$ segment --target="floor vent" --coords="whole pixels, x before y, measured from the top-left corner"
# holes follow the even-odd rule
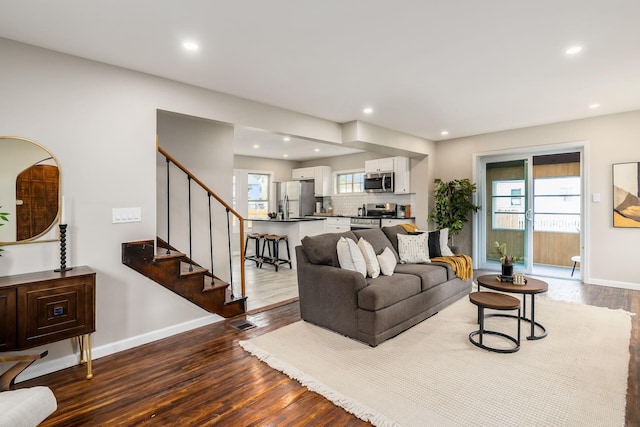
[[[229,325],[235,329],[241,331],[247,330],[256,327],[256,325],[250,322],[245,319],[240,319],[228,322]]]

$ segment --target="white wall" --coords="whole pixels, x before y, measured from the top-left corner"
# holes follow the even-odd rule
[[[69,227],[67,265],[88,265],[97,271],[97,330],[94,336],[94,356],[100,356],[191,327],[218,319],[121,264],[121,243],[129,241],[152,239],[156,236],[156,115],[158,109],[316,139],[339,142],[341,138],[340,124],[242,99],[6,40],[0,40],[0,134],[25,137],[43,145],[57,157],[61,168],[62,192],[66,199]],[[0,276],[55,269],[59,263],[57,243],[6,246],[0,261]],[[72,339],[47,346],[50,351],[42,366],[30,368],[30,372],[43,373],[75,362]],[[113,207],[142,207],[142,222],[112,225],[111,216]],[[232,177],[232,160],[218,164],[220,173]]]
[[[612,210],[613,206],[612,191],[612,164],[617,163],[640,161],[640,111],[630,112],[546,125],[444,141],[437,145],[436,156],[438,161],[434,163],[435,176],[447,180],[458,178],[473,178],[472,155],[529,147],[533,150],[540,147],[582,141],[586,141],[587,160],[585,178],[588,184],[589,214],[586,233],[588,240],[585,248],[587,252],[589,277],[584,278],[585,282],[634,288],[640,290],[640,266],[636,248],[640,239],[640,229],[616,228],[612,226]],[[601,202],[595,203],[590,200],[593,193],[601,194]],[[469,227],[464,231],[465,245],[469,247]]]
[[[159,112],[157,125],[158,133],[158,144],[218,196],[230,204],[232,203],[232,176],[228,172],[228,167],[219,167],[233,162],[233,152],[234,130],[232,125],[166,112]],[[228,282],[230,279],[228,250],[227,219],[225,207],[212,198],[211,202],[213,237],[213,253],[214,265],[211,269],[210,241],[207,193],[195,181],[191,181],[191,246],[189,239],[188,181],[186,174],[173,165],[170,168],[171,199],[171,218],[170,245],[187,254],[192,247],[192,257],[195,262],[213,271],[214,275]],[[163,155],[158,154],[157,187],[157,229],[158,235],[167,242],[168,237],[167,224],[166,161]]]

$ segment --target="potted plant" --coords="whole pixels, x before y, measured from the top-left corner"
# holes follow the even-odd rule
[[[499,255],[502,269],[502,277],[508,278],[513,276],[513,263],[517,261],[521,260],[521,258],[508,253],[506,243],[500,244],[497,240],[494,245]]]
[[[437,225],[438,229],[448,228],[452,246],[453,244],[453,236],[457,235],[463,228],[465,223],[469,221],[469,213],[478,211],[481,207],[474,204],[472,199],[473,194],[476,190],[476,184],[465,178],[466,179],[457,179],[447,182],[435,178],[434,200],[435,204],[429,215],[428,220],[433,222]]]
[[[0,212],[0,226],[4,226],[3,222],[7,222],[9,221],[8,217],[9,213],[5,212]],[[5,250],[0,247],[0,252],[4,251]],[[1,210],[2,206],[0,206],[0,208]],[[2,256],[1,253],[0,256]]]

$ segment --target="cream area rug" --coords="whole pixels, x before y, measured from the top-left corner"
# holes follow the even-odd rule
[[[243,348],[268,364],[364,420],[379,426],[624,426],[631,326],[631,314],[624,311],[550,300],[539,296],[536,300],[536,320],[548,329],[548,337],[535,341],[526,340],[530,326],[523,321],[521,349],[514,354],[499,354],[480,349],[469,342],[468,334],[477,328],[477,309],[465,297],[429,319],[374,348],[303,321],[240,343]],[[485,328],[516,334],[516,320],[493,317],[486,320]]]

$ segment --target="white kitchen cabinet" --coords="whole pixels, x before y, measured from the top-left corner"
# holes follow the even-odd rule
[[[394,194],[407,194],[411,192],[410,187],[410,175],[409,158],[405,157],[393,157],[394,169]]]
[[[313,167],[307,167],[305,168],[300,168],[292,169],[292,179],[297,180],[310,180],[315,179],[315,171]]]
[[[394,167],[394,158],[392,157],[390,158],[385,158],[370,160],[365,161],[365,173],[388,172],[392,172]]]
[[[350,217],[327,217],[326,224],[326,232],[331,233],[339,233],[347,231],[350,231]]]
[[[383,218],[381,221],[381,225],[382,227],[395,226],[400,224],[404,224],[409,223],[414,224],[415,220],[412,218],[401,218],[395,219]]]
[[[331,196],[331,168],[328,166],[318,166],[314,167],[298,168],[292,170],[292,180],[314,180],[314,193],[315,197],[326,197]]]
[[[314,168],[314,175],[315,185],[314,189],[316,197],[328,197],[332,195],[331,180],[331,175],[332,171],[330,166],[318,166]]]

